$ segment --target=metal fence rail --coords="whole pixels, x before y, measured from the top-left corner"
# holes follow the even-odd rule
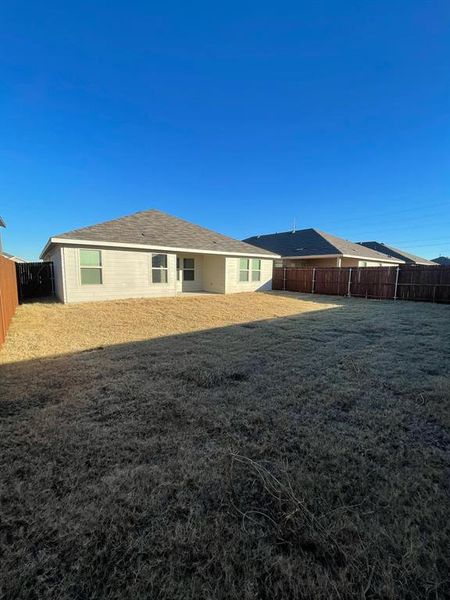
[[[450,266],[402,266],[400,267],[305,268],[288,267],[284,268],[274,268],[273,279],[273,289],[299,292],[381,299],[425,301],[444,303],[450,303]]]

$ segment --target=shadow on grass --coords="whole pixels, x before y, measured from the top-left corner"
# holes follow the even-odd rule
[[[415,312],[405,311],[402,323],[387,315],[380,302],[364,318],[341,298],[343,310],[327,310],[85,351],[74,354],[1,366],[1,540],[2,566],[0,590],[5,598],[89,598],[246,599],[367,597],[372,598],[444,598],[450,534],[446,471],[448,456],[448,341],[442,333],[446,314],[439,312],[424,336],[410,335]]]

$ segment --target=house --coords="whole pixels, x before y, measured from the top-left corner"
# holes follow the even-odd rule
[[[438,264],[438,265],[445,266],[450,266],[450,257],[441,256],[436,258],[431,261]]]
[[[366,242],[358,242],[358,244],[362,246],[379,252],[384,253],[394,258],[400,259],[409,265],[419,265],[436,266],[436,263],[430,260],[416,256],[394,247],[390,245],[374,241],[368,241]]]
[[[19,263],[24,263],[28,262],[24,259],[15,255],[5,252],[0,253],[5,257],[8,258],[13,261]]]
[[[251,237],[243,240],[247,243],[277,254],[281,255],[283,261],[276,261],[276,266],[299,267],[341,267],[396,266],[405,262],[404,260],[388,256],[384,253],[367,248],[338,237],[313,228]]]
[[[41,254],[41,258],[53,262],[56,294],[63,303],[132,298],[172,296],[182,292],[196,292],[200,291],[223,293],[244,292],[271,289],[273,261],[278,256],[272,252],[250,245],[156,210],[148,210],[95,225],[67,232],[50,238]]]

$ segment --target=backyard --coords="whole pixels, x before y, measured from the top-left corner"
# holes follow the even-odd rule
[[[376,301],[275,292],[262,294],[212,295],[69,305],[38,303],[20,306],[0,355],[0,597],[10,599],[80,599],[249,600],[362,598],[423,600],[449,597],[450,306],[410,302]]]

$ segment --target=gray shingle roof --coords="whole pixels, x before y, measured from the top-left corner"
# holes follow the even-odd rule
[[[22,259],[22,258],[12,254],[5,252],[0,252],[0,254],[1,254],[7,258],[8,258],[16,262],[20,262],[23,263],[28,262],[24,259]]]
[[[396,260],[383,253],[362,247],[359,245],[316,229],[311,228],[301,230],[250,237],[245,239],[244,241],[251,244],[282,255],[292,257],[296,256],[301,257],[313,256],[338,255],[358,256],[378,261],[389,260]]]
[[[172,247],[229,253],[271,255],[271,252],[231,238],[157,210],[151,209],[113,220],[63,233],[52,237],[64,239],[75,239],[101,243],[105,242],[139,244],[150,246]]]
[[[398,258],[405,261],[407,263],[412,264],[429,265],[431,266],[436,264],[434,262],[424,258],[419,257],[415,255],[411,254],[387,244],[381,243],[374,241],[368,241],[366,242],[359,242],[358,244],[364,247],[384,253],[395,258]]]
[[[441,256],[434,259],[433,258],[433,262],[439,265],[443,266],[450,265],[450,257]]]

